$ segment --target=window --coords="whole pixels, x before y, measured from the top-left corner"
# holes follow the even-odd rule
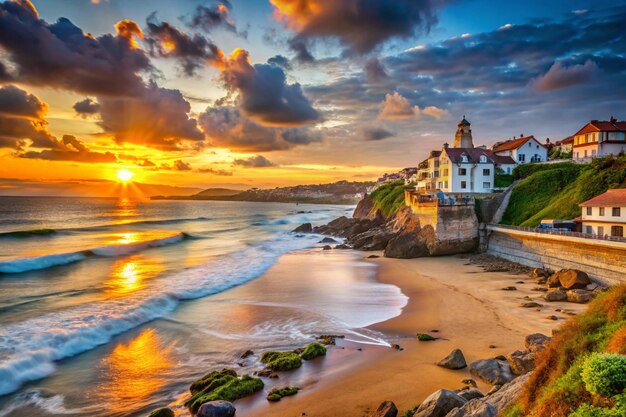
[[[467,168],[459,168],[458,173],[461,176],[465,176],[467,174],[466,169]]]
[[[596,155],[596,151],[594,148],[592,151],[592,157],[595,157]]]
[[[443,176],[448,176],[448,170],[447,168],[443,170]]]
[[[518,161],[521,162],[525,162],[525,154],[519,154],[518,157]]]
[[[621,213],[620,207],[613,207],[612,210],[612,216],[614,217],[618,217],[622,214]]]
[[[592,207],[587,207],[586,210],[586,214],[589,216],[593,215],[592,214]]]
[[[528,145],[530,147],[533,145],[529,142]]]
[[[597,233],[598,235],[603,236],[604,234],[604,227],[602,226],[598,226],[597,229]]]
[[[461,189],[466,189],[467,187],[467,182],[465,181],[461,181]]]
[[[592,226],[585,226],[585,233],[589,234],[593,234],[593,230]]]
[[[622,237],[623,237],[623,226],[611,226],[611,236]]]
[[[588,156],[588,150],[584,150],[584,157],[587,158]]]
[[[511,167],[507,167],[507,171],[506,169],[507,174],[509,174],[510,176],[511,172]]]
[[[490,189],[491,187],[491,186],[490,182],[483,182],[483,189]]]
[[[490,174],[490,169],[483,169],[483,176],[489,176]]]
[[[605,214],[605,209],[604,207],[600,207],[599,210],[599,216],[604,216]]]
[[[448,186],[448,181],[445,181],[444,184],[444,188],[446,188],[447,190]]]
[[[487,161],[487,157],[485,155],[481,155],[480,158],[480,162],[482,163],[486,163]]]

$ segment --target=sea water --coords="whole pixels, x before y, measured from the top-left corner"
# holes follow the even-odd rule
[[[386,343],[383,336],[362,328],[397,315],[407,301],[398,288],[376,282],[374,267],[350,251],[321,257],[320,236],[289,232],[302,223],[322,224],[342,215],[350,215],[352,208],[344,206],[205,201],[137,201],[110,199],[0,197],[0,417],[69,415],[110,416],[146,415],[154,408],[170,405],[180,408],[190,381],[213,369],[234,366],[242,352],[248,349],[291,348],[313,341],[316,334],[341,333],[363,343]],[[283,257],[298,250],[301,255],[296,262],[308,262],[304,271],[291,264],[291,273],[265,280],[259,278]],[[253,361],[240,364],[243,372],[253,372],[259,365]]]

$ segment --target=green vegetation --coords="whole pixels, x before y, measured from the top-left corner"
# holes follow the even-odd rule
[[[494,176],[494,187],[497,188],[504,188],[508,187],[514,182],[514,178],[513,175],[509,174],[500,173],[496,173]]]
[[[287,396],[291,396],[297,394],[300,388],[294,387],[286,387],[284,388],[274,388],[268,393],[267,400],[273,402],[280,401],[283,397]]]
[[[626,156],[619,156],[594,159],[590,164],[576,164],[569,162],[550,164],[526,164],[516,167],[513,172],[514,179],[523,179],[513,189],[509,203],[502,220],[502,224],[518,225],[530,227],[536,227],[542,219],[571,219],[580,215],[581,210],[578,204],[602,193],[611,188],[626,188]]]
[[[432,341],[436,340],[436,338],[428,334],[422,333],[420,333],[416,335],[419,341]]]
[[[626,359],[626,291],[626,284],[608,290],[591,302],[587,311],[567,321],[554,336],[552,341],[545,350],[538,354],[536,361],[536,368],[523,388],[517,402],[509,407],[504,414],[507,417],[538,417],[542,416],[561,417],[609,417],[626,415],[626,403],[624,363]]]
[[[163,408],[156,410],[149,414],[149,417],[175,417],[175,414],[171,409],[167,408]]]
[[[196,414],[201,405],[210,401],[222,400],[231,402],[249,395],[262,389],[264,385],[261,379],[244,375],[240,378],[233,376],[234,371],[226,370],[212,372],[194,383],[191,388],[192,396],[185,404],[190,410],[192,414]],[[203,388],[199,391],[193,391],[202,386]]]
[[[4,233],[0,233],[0,237],[24,238],[28,237],[37,236],[43,236],[53,234],[57,231],[53,229],[47,229],[38,229],[23,231],[8,232]]]
[[[404,194],[405,189],[412,188],[414,184],[405,185],[403,180],[398,180],[393,182],[381,185],[369,195],[374,204],[375,208],[379,209],[383,216],[388,217],[396,213],[404,204],[405,199]]]
[[[305,360],[310,360],[317,357],[326,355],[326,351],[327,351],[325,346],[317,342],[313,342],[308,345],[301,354],[301,358]]]
[[[413,417],[416,412],[418,408],[418,406],[415,406],[413,407],[405,412],[406,413],[402,414],[402,417]]]
[[[298,368],[302,365],[302,361],[300,357],[297,353],[293,352],[283,352],[269,351],[263,353],[261,357],[261,362],[265,363],[269,369],[276,371],[285,371],[292,370]]]

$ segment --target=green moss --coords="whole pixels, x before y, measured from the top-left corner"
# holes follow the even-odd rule
[[[161,408],[150,413],[149,417],[174,417],[175,415],[173,411],[169,408]]]
[[[214,371],[204,376],[190,385],[190,390],[192,394],[205,391],[208,387],[211,391],[214,387],[222,385],[232,379],[237,377],[237,373],[233,370],[224,368],[220,371]]]
[[[420,333],[416,335],[419,341],[432,341],[436,340],[436,338],[428,334],[422,333]]]
[[[602,353],[593,353],[585,360],[581,374],[582,380],[584,381],[586,389],[593,394],[611,397],[622,393],[626,387],[626,355]]]
[[[406,413],[402,414],[402,417],[413,417],[417,410],[418,406],[415,406],[413,407],[405,412]]]
[[[313,342],[308,345],[301,354],[301,358],[305,360],[310,360],[317,357],[326,355],[327,350],[325,346],[317,342]]]
[[[413,187],[411,185],[405,186],[403,179],[393,182],[382,185],[375,190],[370,195],[370,197],[373,202],[375,207],[380,210],[381,214],[386,217],[388,217],[396,213],[404,204],[405,199],[404,194],[405,189]]]
[[[300,388],[294,387],[286,387],[284,388],[274,388],[268,393],[267,400],[273,402],[280,401],[283,397],[287,396],[291,396],[297,394]]]
[[[230,375],[223,375],[225,376],[214,379],[215,383],[208,387],[192,396],[185,404],[190,410],[192,414],[196,414],[202,404],[207,402],[220,400],[232,402],[261,390],[265,386],[261,379],[251,377],[248,375],[244,375],[240,378],[233,377]],[[217,381],[224,383],[217,385]]]
[[[261,357],[261,362],[265,363],[270,370],[279,371],[286,371],[298,368],[302,365],[302,361],[300,357],[297,353],[293,352],[283,352],[269,351],[263,353]]]

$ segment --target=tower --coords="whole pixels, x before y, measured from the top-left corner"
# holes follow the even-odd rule
[[[458,127],[455,136],[454,144],[454,148],[474,148],[471,130],[469,121],[466,120],[465,115],[463,115],[463,119],[458,123]]]

